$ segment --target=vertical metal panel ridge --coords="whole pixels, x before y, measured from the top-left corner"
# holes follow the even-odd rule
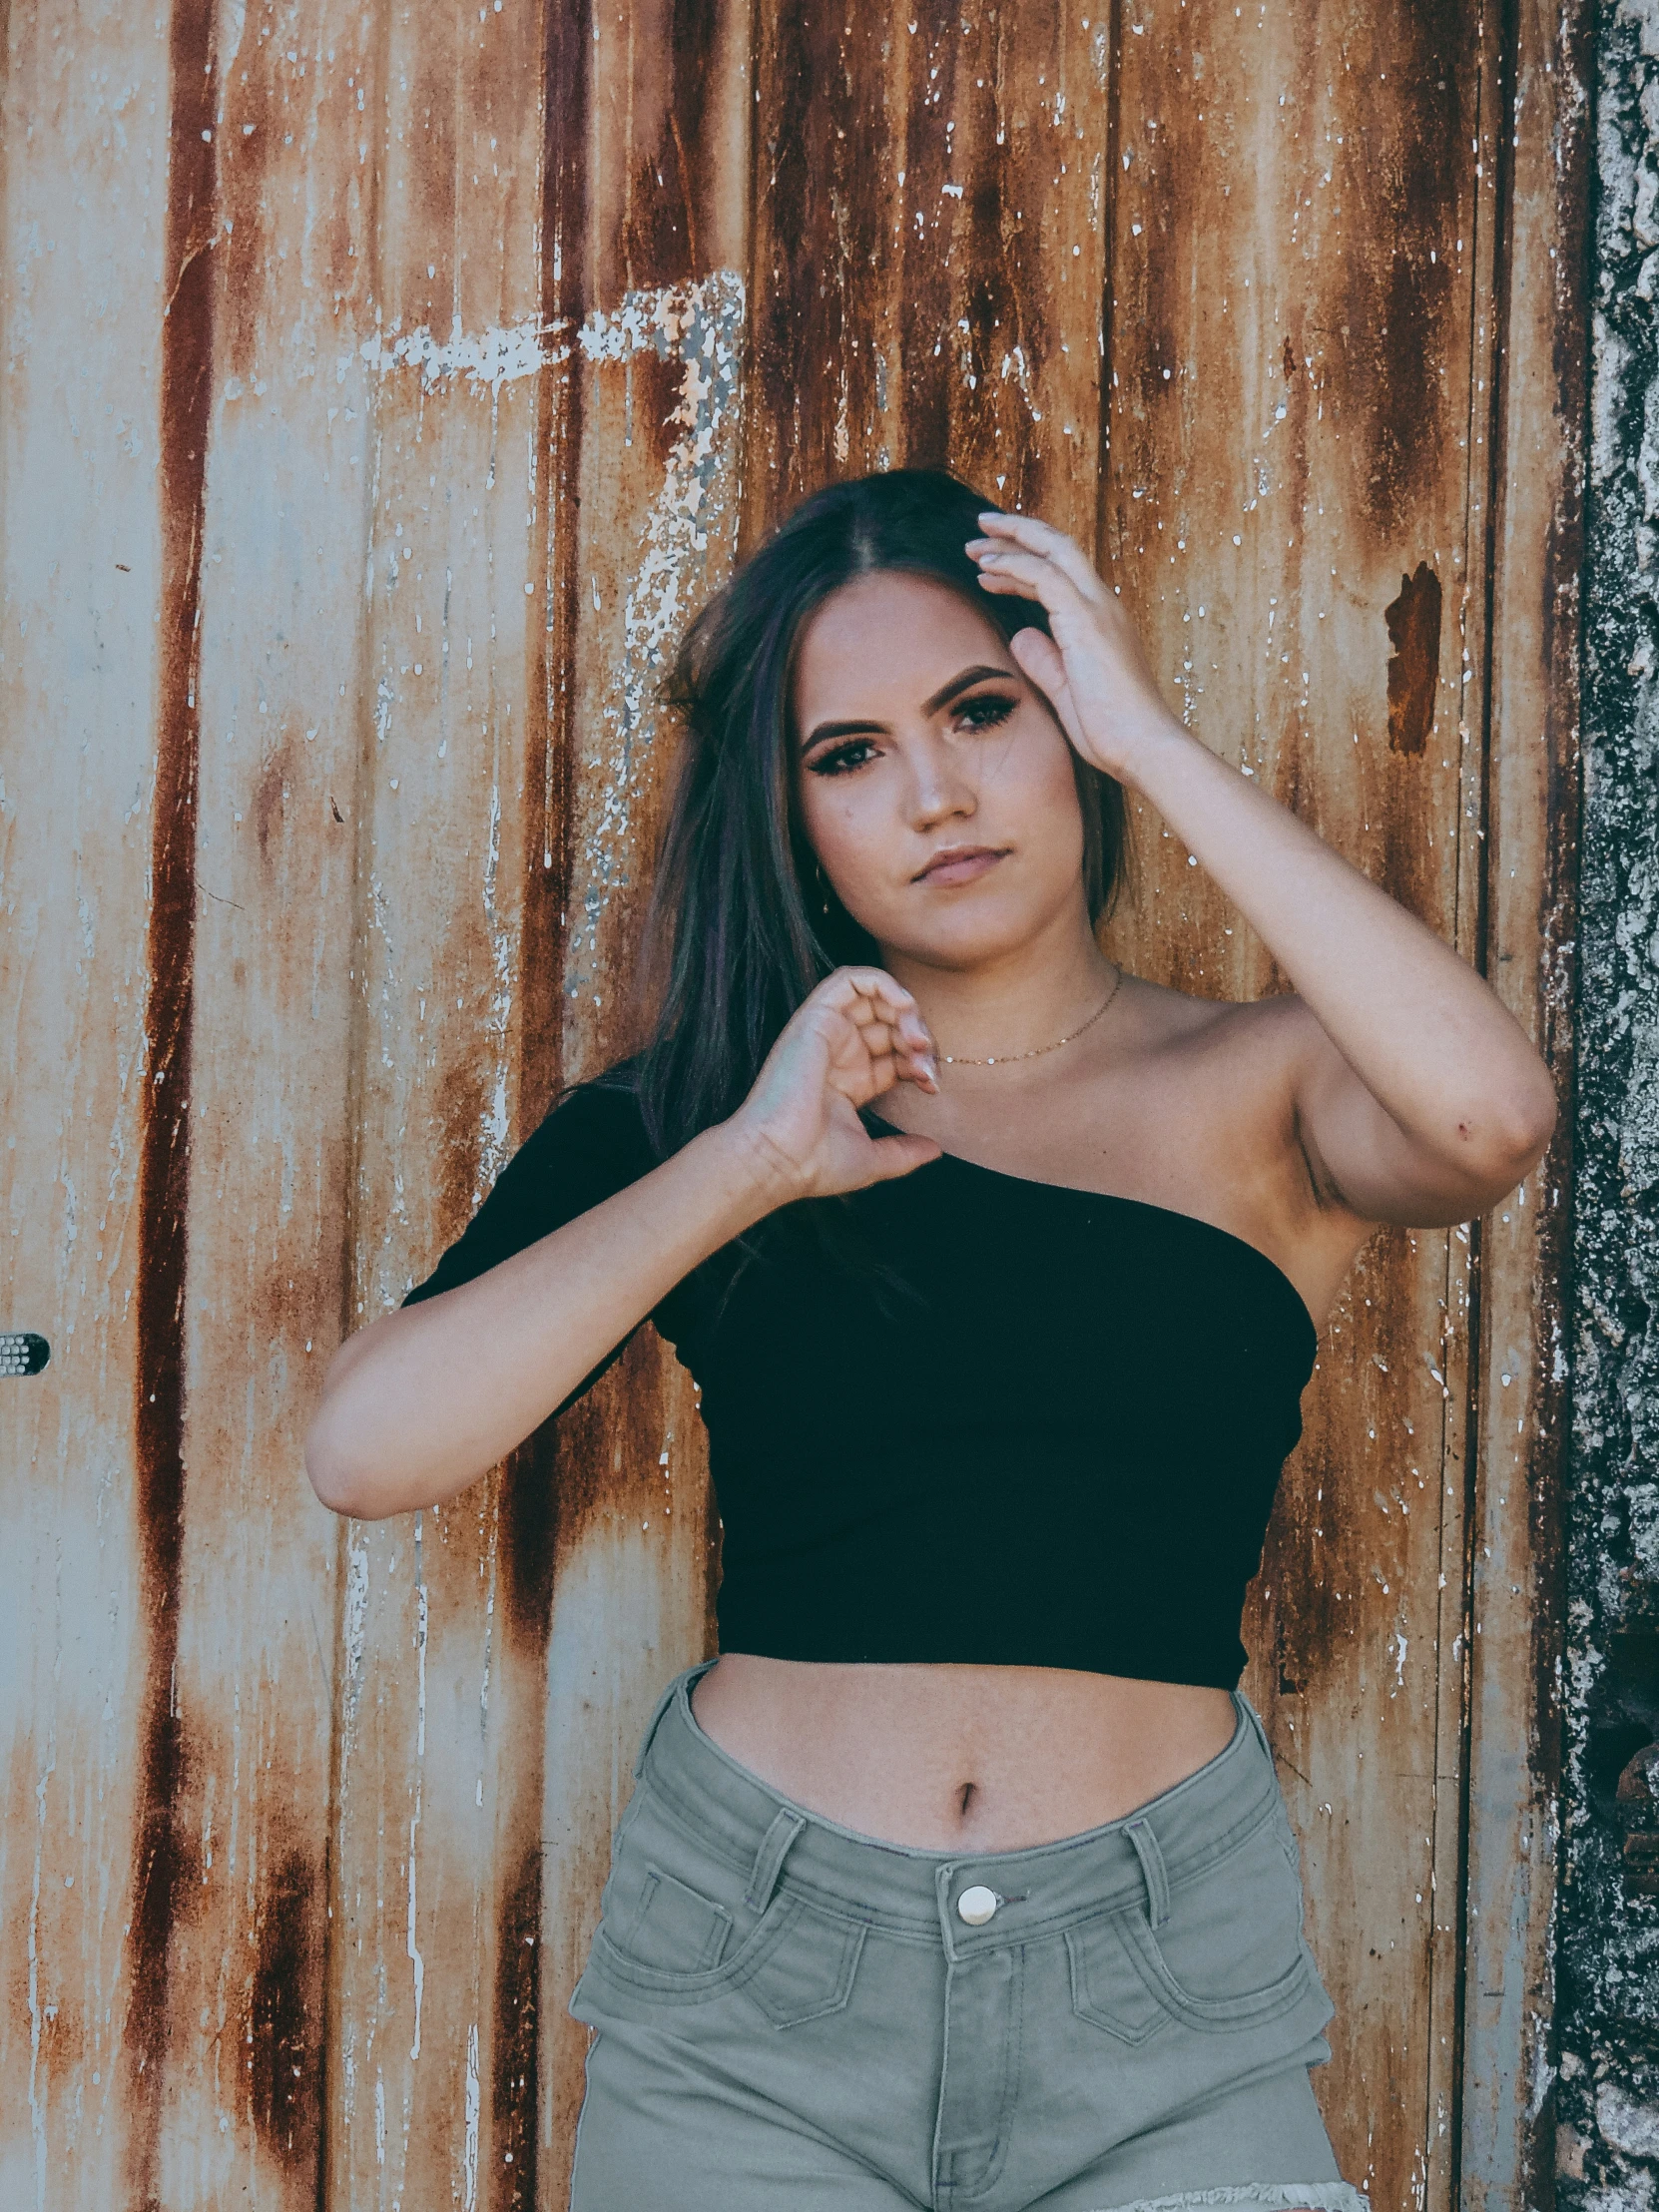
[[[128,2176],[134,2206],[156,2207],[171,1936],[186,1857],[173,1817],[185,1759],[174,1696],[183,1534],[184,1324],[196,891],[195,842],[198,748],[199,601],[214,330],[212,243],[218,173],[214,140],[213,0],[177,0],[170,26],[171,153],[169,162],[165,268],[169,288],[161,337],[161,480],[163,567],[147,1005],[148,1044],[141,1143],[136,1383],[136,1494],[149,1639],[141,1709],[132,1946],[125,2054],[133,2094]]]
[[[580,8],[383,12],[387,43],[373,113],[379,160],[375,336],[370,347],[373,422],[370,709],[359,798],[364,898],[357,956],[364,1006],[354,1322],[392,1306],[462,1227],[564,1073],[548,1043],[558,990],[544,963],[557,950],[561,897],[562,768],[548,753],[547,536],[558,527],[549,462],[574,329],[548,327],[549,290],[579,278],[555,190],[550,233],[547,164],[560,163],[565,194],[584,191],[585,142],[566,143],[548,112],[592,65],[592,21]],[[524,1930],[539,1873],[548,1529],[545,1437],[442,1506],[350,1531],[338,1767],[337,2097],[330,2189],[343,2204],[435,2191],[490,2204],[542,2187],[547,2132],[537,2106],[545,2016],[533,1978],[542,1945]]]
[[[1111,246],[1118,229],[1118,199],[1122,169],[1120,150],[1121,126],[1123,11],[1125,0],[1109,0],[1105,11],[1108,44],[1105,104],[1106,178],[1099,221],[1107,246],[1101,263],[1101,313],[1096,420],[1097,463],[1093,546],[1096,566],[1109,575],[1112,554],[1109,518],[1112,477],[1111,450],[1116,324],[1114,286],[1115,269]],[[1125,808],[1125,827],[1128,831],[1124,889],[1132,889],[1134,865],[1131,811]]]
[[[520,979],[519,1127],[522,1140],[564,1089],[562,991],[570,887],[575,729],[574,643],[579,619],[578,515],[584,384],[572,339],[588,312],[588,114],[592,36],[590,0],[547,0],[542,27],[541,86],[540,320],[552,353],[536,391],[535,434],[542,511],[538,622],[531,640],[532,688],[542,710],[528,756],[523,797]],[[484,2199],[491,2212],[532,2212],[543,2202],[544,2068],[544,1848],[538,1819],[532,1834],[505,1842],[510,1858],[496,1895],[489,2077],[491,2159]],[[524,1666],[545,1674],[556,1548],[560,1440],[546,1423],[508,1458],[502,1483],[502,1616]],[[545,1757],[544,1728],[523,1751],[522,1792],[539,1813]]]
[[[539,925],[533,938],[551,990],[546,1032],[535,1037],[539,1065],[534,1074],[543,1111],[563,1085],[562,977],[573,861],[571,792],[576,703],[574,656],[580,613],[579,519],[584,385],[573,337],[588,317],[591,290],[588,199],[591,0],[548,0],[544,48],[541,277],[544,325],[554,339],[556,360],[541,387],[537,443],[545,457],[543,614],[539,672],[544,711],[540,803],[529,811],[526,876]],[[532,1032],[526,1023],[527,1059]]]
[[[1508,217],[1512,184],[1512,150],[1502,119],[1512,110],[1516,32],[1510,0],[1498,0],[1479,17],[1480,56],[1476,140],[1495,176],[1485,201],[1477,193],[1472,218],[1474,249],[1469,270],[1471,346],[1466,393],[1466,440],[1471,462],[1464,490],[1462,607],[1475,603],[1475,760],[1459,772],[1464,792],[1473,791],[1475,823],[1465,802],[1455,842],[1454,934],[1458,948],[1483,975],[1489,959],[1489,827],[1493,732],[1490,669],[1496,585],[1496,497],[1500,471],[1499,380],[1512,271]],[[1483,1407],[1478,1350],[1483,1328],[1482,1221],[1468,1223],[1465,1240],[1447,1239],[1445,1301],[1448,1314],[1461,1296],[1466,1383],[1460,1407],[1448,1401],[1447,1420],[1461,1431],[1446,1463],[1462,1468],[1455,1530],[1448,1530],[1441,1556],[1458,1571],[1447,1579],[1440,1610],[1441,1694],[1437,1702],[1434,1759],[1435,1888],[1450,1892],[1449,1944],[1429,1949],[1430,2019],[1445,2022],[1429,2054],[1423,2139],[1438,2146],[1448,2203],[1461,2203],[1471,1776],[1469,1688],[1473,1665],[1475,1555]],[[1464,668],[1469,665],[1468,624],[1459,613]],[[1459,698],[1459,734],[1466,744],[1467,708]],[[1434,1985],[1443,1977],[1451,1982],[1442,1999]]]
[[[677,734],[659,712],[659,686],[689,615],[726,578],[735,542],[745,339],[751,19],[744,0],[640,0],[619,10],[567,10],[560,21],[548,181],[560,327],[548,491],[548,791],[559,788],[556,828],[562,866],[558,1062],[565,1081],[591,1076],[637,1041],[638,944]],[[611,1375],[559,1423],[552,1474],[552,1608],[546,1649],[537,2060],[541,2075],[537,2187],[546,2208],[564,2204],[587,2038],[565,2009],[594,1922],[638,1728],[667,1676],[709,1648],[707,1467],[691,1382],[663,1344],[643,1329]]]
[[[1588,1],[1507,0],[1503,19],[1513,58],[1510,101],[1496,119],[1506,161],[1499,178],[1506,275],[1494,332],[1490,757],[1487,801],[1488,978],[1556,1071],[1562,1111],[1549,1153],[1525,1185],[1484,1221],[1481,1238],[1480,1438],[1472,1564],[1467,1956],[1462,2064],[1461,2202],[1472,2212],[1514,2212],[1555,2203],[1552,1939],[1562,1732],[1562,1484],[1565,1476],[1573,1059],[1571,1024],[1579,791],[1577,712],[1588,342],[1589,65],[1593,10]]]

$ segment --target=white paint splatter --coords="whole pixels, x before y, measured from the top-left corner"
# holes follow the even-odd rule
[[[476,2201],[480,2108],[479,2047],[477,2023],[469,2023],[465,2067],[465,2128],[463,2152],[463,2212],[474,2212]]]
[[[359,354],[372,373],[383,375],[404,367],[415,367],[428,389],[446,378],[465,378],[471,388],[497,393],[503,383],[515,381],[569,355],[570,347],[557,342],[563,324],[532,319],[467,334],[456,316],[447,340],[438,340],[426,324],[400,334],[394,324],[389,343],[378,333],[361,344]]]
[[[417,1723],[415,1803],[410,1823],[407,1869],[408,1884],[406,1944],[413,1971],[414,2017],[410,2060],[419,2058],[424,1970],[423,1959],[416,1942],[416,1839],[422,1811],[426,1697],[425,1668],[428,1616],[428,1604],[422,1557],[423,1515],[417,1511],[414,1522],[414,1582],[417,1604],[416,1639],[417,1661]]]
[[[407,1915],[406,1951],[412,1964],[414,2011],[413,2036],[409,2055],[412,2060],[418,2060],[420,2049],[421,2015],[424,1970],[423,1959],[415,1940],[416,1929],[416,1834],[419,1822],[418,1795],[417,1808],[410,1822],[407,1869]]]
[[[721,270],[698,281],[627,294],[615,312],[591,314],[578,333],[581,351],[589,362],[626,364],[645,351],[683,364],[678,399],[668,421],[678,431],[640,533],[638,559],[624,599],[619,645],[601,707],[605,738],[585,795],[588,806],[569,957],[569,994],[576,1000],[595,995],[600,923],[614,891],[628,883],[637,801],[650,754],[655,725],[648,694],[710,574],[712,549],[737,522],[736,444],[746,293],[740,273]]]
[[[348,1543],[345,1615],[346,1707],[348,1721],[354,1718],[362,1683],[366,1641],[366,1622],[369,1582],[369,1557],[366,1544],[352,1540]]]

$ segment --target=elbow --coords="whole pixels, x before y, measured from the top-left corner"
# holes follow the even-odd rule
[[[390,1508],[377,1498],[374,1475],[353,1456],[338,1433],[332,1406],[325,1400],[312,1422],[304,1445],[304,1467],[314,1494],[323,1506],[344,1518],[371,1519],[383,1517]]]
[[[1489,1210],[1521,1185],[1547,1152],[1560,1116],[1553,1081],[1540,1060],[1537,1064],[1537,1080],[1515,1085],[1457,1121],[1455,1161],[1468,1190],[1469,1218]]]
[[[1547,1151],[1559,1120],[1559,1105],[1554,1081],[1546,1065],[1538,1059],[1531,1079],[1508,1092],[1495,1118],[1497,1139],[1502,1151],[1504,1164],[1513,1171],[1506,1189],[1521,1182]]]
[[[363,1517],[361,1485],[353,1479],[351,1470],[319,1439],[314,1426],[305,1444],[304,1467],[313,1492],[320,1503],[331,1511],[346,1517]]]
[[[383,1450],[375,1452],[376,1440],[383,1445],[386,1425],[383,1398],[359,1373],[383,1323],[374,1322],[345,1340],[333,1356],[304,1438],[303,1463],[313,1492],[322,1505],[345,1518],[378,1519],[399,1508],[385,1502],[387,1487]]]

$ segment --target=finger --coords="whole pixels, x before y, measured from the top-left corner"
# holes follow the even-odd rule
[[[849,1008],[855,1000],[866,1003],[881,999],[896,1012],[916,1005],[913,996],[884,971],[877,968],[848,966],[834,971],[819,988],[828,1002]]]
[[[930,1060],[936,1060],[936,1045],[912,994],[881,969],[849,968],[837,971],[817,988],[821,1003],[846,1016],[862,1038],[875,1023],[882,1023],[888,1032],[888,1043]]]
[[[978,517],[987,537],[1003,539],[1049,560],[1064,573],[1085,597],[1097,597],[1105,591],[1104,583],[1086,553],[1072,537],[1038,517],[987,510]]]
[[[980,556],[979,583],[988,590],[1011,591],[1040,602],[1056,620],[1070,616],[1073,620],[1096,617],[1098,611],[1065,573],[1040,556],[1015,549],[998,549]]]
[[[873,1181],[888,1180],[907,1174],[939,1157],[942,1149],[935,1140],[907,1133],[872,1139],[871,1152],[876,1169]]]
[[[1051,593],[1060,596],[1070,594],[1074,599],[1085,600],[1085,593],[1065,569],[1039,552],[1022,547],[1004,544],[991,547],[976,557],[982,580],[989,575],[1018,577],[1036,586],[1045,598]]]
[[[929,1095],[938,1095],[940,1090],[936,1061],[932,1055],[904,1055],[895,1059],[895,1073],[898,1079],[910,1082],[918,1089]]]
[[[857,1003],[870,1011],[856,1017],[862,1025],[866,1019],[884,1023],[896,1039],[921,1052],[931,1052],[933,1040],[913,995],[882,970],[856,971],[860,996]]]
[[[1070,688],[1063,654],[1053,639],[1034,626],[1016,632],[1009,648],[1023,673],[1039,687],[1057,709],[1063,694],[1069,699]]]
[[[999,566],[980,568],[978,579],[980,586],[990,592],[1024,597],[1045,604],[1044,595],[1032,580],[1004,569]]]
[[[1054,641],[1040,630],[1030,627],[1016,632],[1010,643],[1010,651],[1030,681],[1036,685],[1054,710],[1069,741],[1076,747],[1081,746],[1081,728],[1062,655]]]

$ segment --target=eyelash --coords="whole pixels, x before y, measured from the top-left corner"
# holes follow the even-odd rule
[[[820,776],[834,776],[854,772],[866,762],[852,757],[856,754],[868,754],[874,741],[867,738],[855,738],[819,756],[809,764],[809,773]],[[968,725],[968,735],[981,734],[997,727],[1013,712],[1017,701],[1005,695],[985,694],[969,699],[958,711],[958,716],[968,716],[978,709],[991,710]]]

